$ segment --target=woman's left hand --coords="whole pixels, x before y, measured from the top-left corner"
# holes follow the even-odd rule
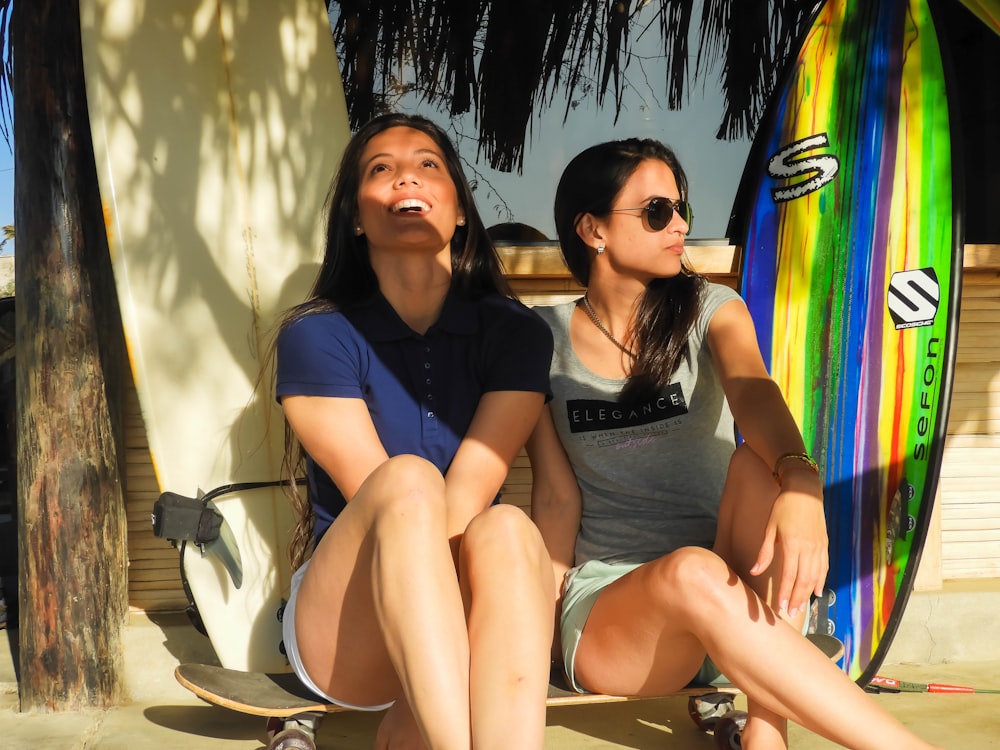
[[[807,608],[811,594],[821,595],[829,566],[827,529],[822,498],[822,486],[818,476],[810,471],[793,470],[785,472],[782,477],[782,487],[773,505],[758,558],[750,572],[755,575],[762,573],[770,566],[776,555],[780,551],[781,569],[776,581],[778,607],[792,617]]]

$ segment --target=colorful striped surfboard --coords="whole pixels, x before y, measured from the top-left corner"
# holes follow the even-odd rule
[[[745,247],[742,291],[756,324],[761,349],[823,471],[831,558],[827,595],[814,603],[811,629],[836,634],[845,644],[844,671],[864,685],[881,665],[908,597],[928,526],[941,461],[956,349],[961,261],[958,201],[953,190],[949,110],[941,52],[927,0],[827,0],[818,10],[756,136],[733,211],[730,236]]]

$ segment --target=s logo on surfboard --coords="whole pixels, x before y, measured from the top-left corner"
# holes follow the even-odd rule
[[[840,170],[840,163],[837,157],[831,154],[803,156],[806,152],[819,148],[829,148],[830,142],[826,132],[796,140],[782,148],[770,158],[767,167],[767,174],[776,180],[785,179],[789,180],[806,175],[811,175],[808,179],[788,186],[772,188],[772,198],[777,203],[791,201],[814,192],[831,182]]]
[[[897,330],[932,325],[940,303],[941,292],[936,273],[933,266],[921,269],[894,273],[890,279],[887,298],[887,305],[891,316]]]

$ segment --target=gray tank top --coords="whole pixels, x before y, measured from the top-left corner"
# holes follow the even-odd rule
[[[729,461],[735,445],[733,419],[705,339],[709,322],[721,305],[741,298],[728,287],[708,282],[702,292],[700,313],[689,338],[689,352],[666,391],[647,403],[623,404],[616,399],[626,381],[599,377],[584,366],[573,351],[569,336],[569,322],[576,302],[534,308],[552,329],[555,349],[551,367],[552,411],[558,433],[577,477],[582,495],[582,521],[576,547],[577,566],[595,558],[609,562],[644,563],[685,545],[713,546],[719,503]]]

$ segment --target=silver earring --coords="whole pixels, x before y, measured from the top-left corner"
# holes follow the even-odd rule
[[[601,245],[598,245],[596,249],[596,253],[599,255],[604,253],[605,251],[605,246]]]
[[[355,228],[355,233],[360,236],[363,232],[363,230],[360,224],[357,224]]]
[[[460,226],[464,226],[466,222],[466,221],[465,217],[460,217],[457,221],[457,225]]]

